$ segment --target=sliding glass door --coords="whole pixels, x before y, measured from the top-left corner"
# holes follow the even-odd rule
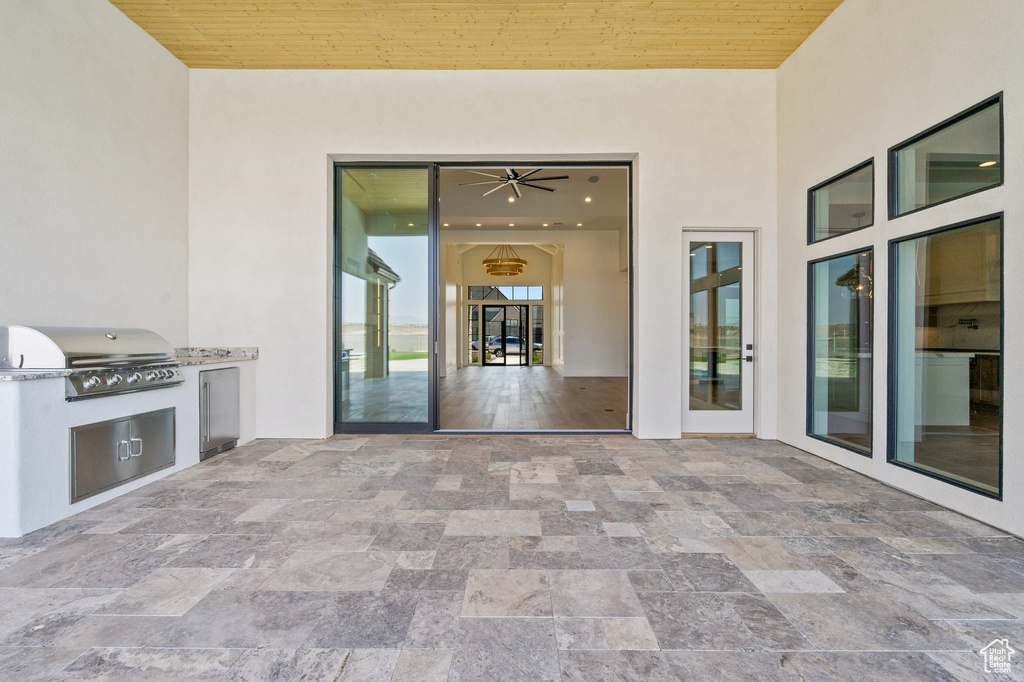
[[[430,379],[432,322],[435,316],[430,294],[433,269],[429,241],[431,173],[428,167],[337,167],[335,171],[336,192],[335,255],[335,432],[382,431],[413,432],[429,430],[431,409]]]

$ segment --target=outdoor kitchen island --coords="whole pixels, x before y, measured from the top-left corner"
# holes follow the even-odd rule
[[[197,348],[177,349],[176,361],[183,382],[173,386],[83,400],[69,400],[67,386],[73,370],[0,370],[0,537],[18,537],[117,497],[169,474],[198,463],[200,447],[199,372],[206,369],[236,366],[240,368],[240,445],[254,439],[255,419],[254,393],[256,348]],[[72,503],[72,430],[137,416],[173,411],[173,458],[170,464]],[[143,446],[129,444],[126,449],[116,449],[111,457],[129,459]]]

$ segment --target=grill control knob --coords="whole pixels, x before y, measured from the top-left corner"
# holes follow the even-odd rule
[[[93,376],[83,382],[83,386],[88,389],[94,388],[102,383],[102,381],[98,376]]]
[[[120,375],[114,375],[106,380],[106,384],[109,386],[113,386],[117,385],[121,383],[123,379]]]
[[[163,374],[164,378],[169,378],[167,379],[173,378],[174,374],[175,373],[171,370],[163,370]]]
[[[138,382],[142,380],[142,376],[139,372],[135,372],[127,377],[127,383],[132,384]]]
[[[150,371],[145,375],[146,381],[151,381],[156,379],[159,378],[159,373],[156,371]]]

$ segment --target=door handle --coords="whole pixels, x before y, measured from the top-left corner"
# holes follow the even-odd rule
[[[205,442],[210,439],[210,385],[209,382],[203,384],[203,392],[206,396],[203,413],[200,417],[200,423],[202,431],[202,438]]]
[[[129,444],[129,457],[140,457],[143,452],[143,438],[131,438]],[[132,447],[137,443],[138,445],[138,450],[136,453]]]
[[[117,443],[116,450],[116,456],[119,461],[126,461],[131,458],[131,453],[130,444],[128,440],[122,440]],[[125,445],[125,455],[123,458],[121,455],[121,447]]]

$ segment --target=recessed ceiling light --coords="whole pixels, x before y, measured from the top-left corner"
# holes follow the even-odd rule
[[[510,223],[509,226],[509,227],[513,227],[515,226],[514,223]]]
[[[599,176],[595,175],[588,177],[588,181],[591,183],[596,183],[600,180]]]
[[[578,223],[577,226],[578,227],[582,227],[583,225],[582,223]]]
[[[994,160],[993,161],[989,161],[979,164],[979,167],[990,167],[995,165],[999,162]]]
[[[550,225],[547,223],[542,224],[543,227],[547,227]]]
[[[409,223],[408,225],[409,227],[413,227],[414,225],[414,223]]]
[[[712,244],[707,244],[706,247],[708,249],[714,248]]]
[[[476,223],[475,226],[477,227],[481,227],[482,225],[480,223]]]
[[[585,198],[585,202],[589,202],[588,203],[592,201],[592,198],[588,196],[588,197]]]
[[[444,222],[443,227],[449,227],[449,224]]]
[[[691,257],[695,257],[696,254],[694,253],[690,253],[689,256]]]
[[[511,197],[511,195],[508,199],[509,202],[511,203],[515,202],[515,197]]]

